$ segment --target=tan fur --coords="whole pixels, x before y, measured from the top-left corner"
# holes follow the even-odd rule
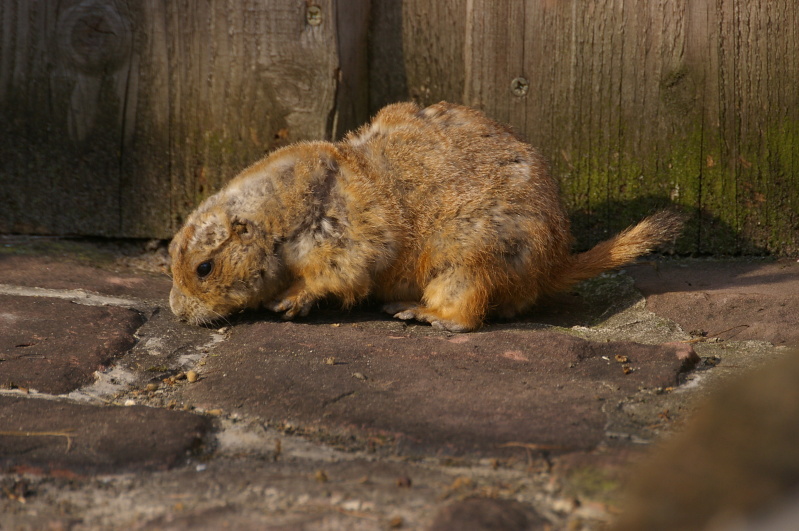
[[[301,143],[278,150],[236,176],[225,188],[199,206],[173,240],[170,249],[174,282],[170,298],[172,310],[180,317],[197,324],[207,323],[242,309],[263,305],[290,318],[306,314],[319,299],[332,296],[349,305],[370,295],[386,303],[385,309],[401,319],[417,319],[455,332],[477,329],[489,313],[509,318],[529,308],[543,294],[564,289],[605,270],[621,266],[678,235],[681,224],[677,215],[660,212],[583,254],[571,255],[572,237],[555,181],[550,177],[543,159],[532,147],[518,140],[508,127],[493,122],[477,111],[443,102],[424,109],[408,102],[384,107],[374,120],[338,143],[321,142]],[[198,274],[198,264],[211,261],[213,266],[205,277]]]

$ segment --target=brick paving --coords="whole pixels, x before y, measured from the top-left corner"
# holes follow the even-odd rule
[[[365,306],[347,313],[325,306],[306,319],[286,324],[267,312],[241,313],[219,328],[197,328],[177,321],[168,309],[169,278],[133,266],[162,266],[163,250],[142,254],[142,249],[109,249],[101,243],[5,238],[0,265],[0,529],[62,529],[183,529],[228,527],[259,529],[464,529],[463,516],[474,513],[472,529],[599,528],[623,508],[620,495],[629,467],[650,443],[684,421],[704,394],[750,366],[767,364],[798,344],[799,267],[793,260],[669,261],[632,266],[626,274],[610,274],[546,303],[520,321],[490,324],[475,334],[454,335],[390,319]]]

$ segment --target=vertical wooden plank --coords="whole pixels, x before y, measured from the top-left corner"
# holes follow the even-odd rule
[[[493,118],[510,125],[523,136],[527,130],[526,109],[529,92],[529,77],[532,73],[527,73],[525,67],[525,9],[527,3],[513,0],[490,1],[486,0],[470,0],[466,14],[469,30],[465,44],[465,59],[470,77],[465,80],[464,100],[468,105],[482,109]]]
[[[119,230],[120,175],[119,155],[122,132],[120,125],[132,43],[131,24],[126,4],[115,0],[70,0],[58,3],[5,2],[2,26],[11,29],[12,41],[4,40],[2,82],[2,119],[7,126],[0,133],[2,148],[0,169],[8,196],[3,198],[8,207],[0,218],[0,230],[78,234],[115,235]]]
[[[407,75],[404,58],[403,39],[403,4],[409,3],[393,0],[372,0],[370,14],[368,45],[369,114],[374,114],[381,108],[390,103],[407,100],[409,96]]]
[[[172,102],[169,92],[169,27],[167,21],[166,4],[157,0],[147,0],[140,3],[131,3],[131,13],[136,29],[136,42],[131,59],[131,73],[126,93],[121,159],[122,185],[123,200],[120,205],[122,222],[121,235],[139,237],[169,237],[173,226],[171,199],[172,189],[171,183],[172,175],[170,161],[170,109]]]
[[[618,192],[620,208],[612,217],[630,223],[651,212],[675,203],[681,205],[687,213],[697,212],[703,160],[701,145],[703,117],[700,91],[704,74],[704,63],[692,64],[686,53],[690,37],[687,2],[660,1],[655,2],[629,2],[625,10],[625,34],[633,35],[625,51],[625,91],[622,95],[624,110],[622,139],[625,174]],[[676,249],[681,252],[696,252],[698,223],[691,219]],[[617,224],[611,228],[618,231],[621,227]]]
[[[680,253],[696,252],[698,248],[698,213],[701,184],[705,169],[705,156],[702,137],[705,127],[704,106],[706,70],[706,53],[692,55],[692,50],[708,50],[707,14],[694,18],[699,25],[693,31],[691,9],[702,2],[674,2],[664,0],[651,5],[647,15],[651,30],[652,46],[650,55],[654,64],[646,69],[651,73],[647,80],[647,96],[643,106],[645,114],[638,117],[629,116],[640,128],[640,134],[645,138],[635,156],[645,162],[645,179],[654,181],[660,186],[649,192],[657,199],[671,201],[681,206],[684,211],[693,215],[687,224],[677,248]],[[692,47],[692,40],[703,45]]]
[[[464,85],[466,81],[464,54],[467,20],[467,5],[474,0],[438,0],[434,2],[427,0],[404,0],[402,5],[403,57],[407,80],[408,96],[424,106],[443,100],[459,103],[464,102]]]
[[[610,192],[619,177],[621,112],[620,106],[621,48],[620,32],[615,30],[621,14],[621,1],[605,0],[587,3],[575,2],[570,3],[571,30],[569,36],[571,46],[570,79],[568,86],[560,86],[559,91],[568,91],[573,101],[570,105],[571,141],[563,158],[568,160],[570,183],[565,189],[569,196],[568,202],[572,208],[572,221],[574,230],[579,236],[578,247],[583,248],[605,238],[609,232]],[[556,35],[546,35],[545,42],[562,38]],[[545,153],[556,160],[551,151]]]
[[[761,171],[764,165],[761,138],[762,118],[769,113],[769,100],[765,98],[767,90],[764,84],[765,70],[770,58],[765,46],[767,31],[763,24],[762,3],[737,2],[734,9],[735,45],[735,95],[734,106],[737,110],[738,121],[736,135],[739,147],[736,200],[743,207],[738,210],[736,222],[739,232],[736,251],[744,252],[751,251],[749,241],[758,239],[759,226],[768,222],[767,215],[763,218],[763,205],[766,201]]]
[[[780,151],[780,159],[786,168],[786,179],[782,182],[783,188],[783,194],[788,197],[784,209],[785,227],[780,235],[786,240],[780,248],[781,252],[795,255],[799,253],[799,104],[794,88],[799,81],[799,54],[794,52],[799,46],[799,4],[786,0],[786,11],[785,22],[789,28],[786,33],[784,57],[786,61],[785,81],[783,79],[783,89],[787,96],[781,113],[784,117],[785,126],[778,130]]]
[[[735,104],[736,76],[736,62],[735,57],[737,46],[734,2],[705,0],[700,3],[707,21],[707,42],[699,44],[693,52],[699,62],[704,61],[707,74],[703,97],[703,107],[705,114],[702,137],[702,150],[706,158],[705,170],[702,176],[699,208],[701,216],[699,252],[735,252],[738,248],[739,216],[738,193],[737,188],[740,170],[738,137],[739,125]]]
[[[573,175],[571,191],[576,208],[571,212],[572,229],[578,239],[578,249],[587,247],[598,238],[591,228],[597,226],[593,211],[596,192],[593,176],[595,171],[596,161],[592,153],[592,141],[594,137],[593,124],[590,117],[593,112],[591,101],[594,90],[591,77],[593,48],[594,39],[590,20],[597,16],[596,4],[592,2],[588,5],[571,2],[571,37],[572,49],[571,74],[572,80],[569,87],[574,102],[571,107],[572,137],[570,158],[573,169]]]
[[[43,197],[42,192],[50,190],[52,179],[39,168],[41,163],[31,154],[36,153],[36,145],[45,141],[40,137],[30,137],[36,130],[31,125],[46,108],[47,99],[41,90],[36,92],[25,77],[34,77],[40,80],[46,80],[46,73],[41,60],[35,61],[36,55],[42,53],[41,48],[32,45],[30,34],[43,24],[47,17],[43,6],[22,2],[2,2],[0,6],[0,43],[0,117],[3,121],[0,135],[0,232],[39,232],[51,223],[53,212]],[[28,116],[22,111],[31,107],[32,113]],[[23,174],[26,178],[13,178]]]
[[[559,179],[567,208],[573,212],[587,212],[587,196],[577,184],[579,179],[572,161],[579,155],[579,141],[576,131],[576,105],[580,103],[574,96],[578,73],[575,64],[578,59],[575,49],[574,10],[571,2],[545,1],[527,3],[525,11],[525,72],[530,84],[526,108],[526,139],[549,158],[553,175]]]
[[[596,59],[592,71],[592,83],[594,87],[591,102],[592,110],[591,115],[595,138],[592,148],[592,154],[596,161],[593,175],[595,194],[591,208],[593,215],[599,217],[591,232],[596,241],[609,237],[614,211],[610,208],[614,188],[618,185],[621,178],[620,113],[620,102],[623,50],[621,40],[622,32],[616,30],[621,26],[621,18],[623,11],[623,0],[610,0],[600,5],[602,15],[593,19],[593,34],[596,48],[593,55]]]
[[[572,214],[574,231],[581,236],[580,247],[586,247],[601,239],[606,232],[606,211],[603,206],[606,199],[607,167],[609,152],[603,151],[607,138],[608,130],[605,126],[607,109],[601,95],[607,95],[606,73],[610,67],[603,49],[608,45],[604,15],[607,1],[589,3],[584,10],[576,7],[573,11],[575,17],[573,42],[575,46],[573,53],[577,56],[575,77],[576,119],[579,123],[575,129],[574,162],[576,179],[575,184],[583,198],[582,208]]]
[[[741,117],[741,168],[739,188],[739,203],[743,205],[740,222],[741,230],[740,251],[746,253],[761,252],[765,249],[783,247],[788,243],[786,237],[796,230],[791,222],[790,195],[790,176],[793,171],[791,159],[797,148],[791,141],[795,127],[789,123],[791,111],[799,102],[796,85],[788,87],[791,57],[795,54],[796,41],[791,42],[791,21],[787,1],[776,1],[763,3],[743,3],[740,7],[740,57],[738,71]]]
[[[610,233],[615,233],[649,213],[668,205],[671,198],[680,187],[680,183],[669,170],[674,154],[671,148],[660,144],[658,131],[678,123],[689,128],[694,114],[692,84],[681,67],[681,58],[684,35],[680,22],[684,14],[682,2],[657,2],[637,0],[625,0],[618,8],[620,12],[615,24],[619,42],[612,53],[620,57],[618,106],[620,114],[618,136],[618,155],[613,157],[616,168],[610,175],[608,194],[608,225]]]
[[[339,63],[338,81],[333,122],[331,126],[330,137],[336,139],[340,138],[353,128],[368,121],[369,116],[368,51],[367,47],[370,13],[370,0],[350,0],[336,2],[336,38]]]

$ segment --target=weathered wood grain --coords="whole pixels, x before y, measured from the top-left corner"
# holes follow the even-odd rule
[[[227,179],[274,147],[301,139],[330,138],[366,119],[365,49],[368,2],[253,0],[176,1],[90,0],[45,1],[5,0],[0,3],[0,118],[6,125],[0,132],[0,201],[0,231],[142,237],[168,237],[200,200],[219,188]],[[346,35],[338,40],[340,23]]]
[[[546,154],[562,186],[582,248],[590,245],[660,207],[675,203],[694,214],[677,248],[683,252],[718,253],[799,252],[799,62],[799,8],[793,1],[745,2],[738,0],[569,0],[512,1],[450,0],[440,3],[455,13],[452,18],[429,16],[423,32],[414,11],[407,9],[403,17],[408,94],[426,105],[444,97],[481,108],[495,118],[512,124],[520,134]],[[463,43],[463,57],[446,45],[439,53],[439,41]],[[429,90],[433,70],[439,89]],[[452,22],[465,16],[466,24]]]
[[[404,58],[403,33],[403,6],[409,3],[395,0],[371,0],[371,5],[369,26],[368,67],[369,99],[369,111],[372,116],[381,108],[387,104],[408,99],[407,76]]]
[[[113,234],[120,225],[121,178],[119,160],[122,136],[121,124],[133,38],[125,7],[112,2],[99,6],[86,2],[0,2],[0,27],[2,31],[0,55],[0,157],[0,205],[0,231]]]
[[[799,10],[794,1],[746,2],[742,0],[403,0],[302,0],[192,1],[74,0],[33,2],[1,0],[0,17],[0,231],[167,238],[191,208],[240,169],[274,147],[303,138],[336,138],[388,102],[412,98],[424,104],[445,100],[468,103],[513,126],[548,157],[560,182],[583,248],[662,206],[678,204],[694,215],[677,249],[696,253],[796,253],[799,247]]]
[[[416,101],[435,102],[443,100],[461,102],[463,97],[463,88],[466,81],[466,69],[470,63],[464,60],[465,39],[469,34],[466,29],[469,22],[466,9],[472,0],[403,0],[401,26],[403,34],[402,45],[404,65],[409,81],[407,85],[408,96]]]
[[[333,122],[331,126],[330,136],[337,139],[342,137],[354,127],[369,121],[369,74],[368,70],[369,52],[367,44],[369,36],[369,21],[371,14],[370,0],[347,0],[336,2],[336,38],[339,61],[339,74]]]

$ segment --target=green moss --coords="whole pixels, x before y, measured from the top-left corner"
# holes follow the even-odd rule
[[[692,215],[676,248],[678,253],[747,254],[791,254],[799,251],[799,124],[786,120],[767,128],[759,138],[742,139],[733,147],[719,129],[702,125],[697,116],[695,123],[688,122],[682,131],[674,131],[665,147],[661,145],[631,147],[634,141],[621,135],[630,146],[591,144],[591,152],[567,157],[553,157],[555,174],[565,176],[563,191],[566,205],[570,210],[578,249],[588,248],[660,208],[676,205]]]
[[[611,470],[593,467],[581,467],[573,470],[567,475],[566,482],[566,487],[570,494],[580,499],[594,501],[612,505],[617,499],[619,495],[621,485],[618,479],[615,477],[618,473]]]

